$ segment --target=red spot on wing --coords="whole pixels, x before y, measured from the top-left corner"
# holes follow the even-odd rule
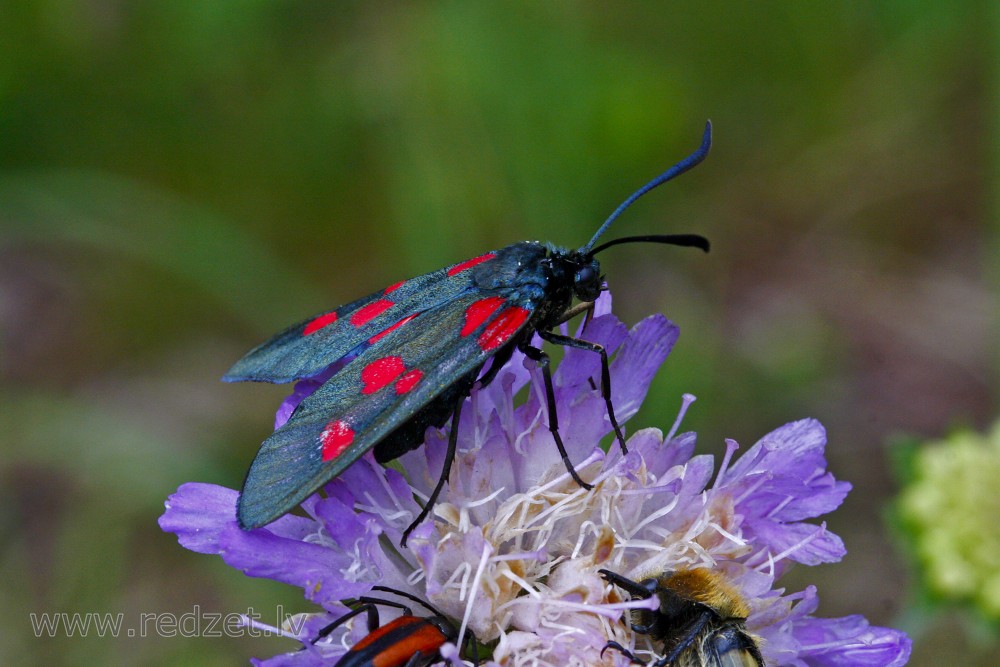
[[[391,285],[384,290],[384,294],[388,294],[394,291],[403,285],[407,281],[400,281],[396,283]]]
[[[361,378],[364,384],[362,394],[369,395],[375,393],[397,379],[405,370],[405,364],[400,356],[387,356],[375,360],[367,364],[361,372]]]
[[[369,304],[361,308],[352,314],[350,318],[350,323],[356,327],[361,327],[376,317],[395,305],[395,303],[387,299],[380,299]]]
[[[355,434],[354,430],[343,420],[334,420],[328,423],[320,435],[320,440],[322,447],[322,458],[323,462],[332,460],[338,456],[353,442]]]
[[[530,311],[521,307],[514,306],[503,311],[497,318],[492,321],[478,339],[479,346],[485,351],[490,351],[499,347],[508,341],[524,323],[530,315]]]
[[[465,312],[465,322],[460,332],[461,336],[466,337],[474,331],[494,313],[506,300],[500,297],[488,297],[479,300],[468,306]]]
[[[418,369],[414,369],[402,375],[395,383],[395,389],[396,393],[402,395],[412,390],[424,376],[423,372]]]
[[[492,252],[461,262],[447,270],[447,276],[454,276],[479,264],[494,258],[496,255]]]
[[[303,336],[311,334],[336,321],[338,317],[335,311],[321,315],[315,318],[306,325],[303,331]]]
[[[419,313],[415,313],[402,319],[383,331],[370,338],[368,342],[372,344],[384,337],[413,319],[416,318]]]

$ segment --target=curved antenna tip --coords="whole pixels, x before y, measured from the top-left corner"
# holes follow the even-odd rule
[[[700,164],[706,157],[711,147],[713,127],[710,118],[706,123],[701,144],[692,154],[680,161],[636,191],[620,204],[604,222],[588,243],[579,250],[584,254],[590,254],[595,243],[619,215],[640,197],[655,188],[667,182]]]

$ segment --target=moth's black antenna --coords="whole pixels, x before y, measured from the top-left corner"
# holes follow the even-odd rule
[[[593,249],[589,255],[595,255],[607,248],[616,245],[627,243],[635,243],[639,242],[650,243],[659,243],[698,248],[708,253],[710,249],[710,242],[705,237],[695,234],[672,234],[668,235],[647,235],[624,237],[607,242]]]
[[[580,249],[580,253],[584,255],[591,255],[594,244],[620,214],[640,197],[655,188],[669,181],[696,166],[705,159],[711,146],[712,136],[712,128],[711,121],[707,121],[701,145],[696,151],[680,162],[676,164],[629,196],[606,220],[587,244]]]

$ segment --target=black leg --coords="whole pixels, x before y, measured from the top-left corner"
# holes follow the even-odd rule
[[[465,652],[467,656],[471,654],[474,667],[480,667],[479,654],[479,647],[475,635],[470,631],[465,637],[463,641],[463,646],[460,647],[459,659],[457,663],[458,667],[464,667],[464,663],[461,659],[461,652]],[[448,664],[454,667],[456,663],[449,660]]]
[[[652,578],[645,579],[640,582],[634,581],[612,571],[603,569],[598,572],[610,583],[629,593],[632,599],[647,599],[655,595],[658,584],[657,580]],[[640,634],[648,634],[652,629],[656,621],[654,615],[649,623],[644,624],[636,621],[635,615],[633,615],[630,623],[633,630]]]
[[[657,583],[655,579],[648,579],[638,582],[606,569],[602,569],[598,571],[608,582],[617,586],[628,592],[633,598],[638,597],[644,599],[651,597],[655,592]]]
[[[551,377],[549,357],[543,351],[525,344],[519,349],[529,358],[537,362],[542,370],[545,386],[548,414],[549,430],[553,437],[566,468],[578,485],[585,489],[590,490],[593,486],[583,481],[578,474],[569,458],[558,430],[558,422],[554,391]]]
[[[473,660],[474,667],[480,667],[479,654],[479,649],[477,640],[474,634],[470,630],[469,637],[467,641],[471,649]]]
[[[619,651],[623,655],[629,659],[631,663],[641,665],[646,665],[647,663],[638,658],[630,651],[617,642],[613,641],[609,641],[601,651],[601,658],[603,659],[605,651],[609,648],[612,648]]]
[[[409,535],[428,515],[433,508],[447,480],[456,455],[458,432],[461,410],[464,398],[456,403],[451,422],[451,428],[448,445],[442,471],[436,486],[425,505],[418,516],[404,531],[401,542],[401,547],[405,547]]]
[[[412,609],[408,606],[399,602],[364,596],[357,601],[369,605],[377,605],[390,607],[400,609],[405,616],[413,616]],[[369,626],[369,631],[371,631],[378,627],[378,618],[376,614],[374,627]]]
[[[674,663],[678,656],[694,642],[707,623],[712,619],[714,612],[710,610],[706,610],[694,618],[681,629],[678,634],[681,638],[671,652],[661,657],[654,663],[654,667],[665,667]]]
[[[606,404],[608,415],[623,454],[627,454],[627,449],[622,431],[614,413],[611,397],[611,386],[609,364],[607,353],[604,347],[598,344],[547,331],[539,331],[538,333],[541,338],[551,343],[573,348],[595,352],[600,354],[602,379],[601,384],[601,392]]]
[[[491,383],[498,373],[512,357],[515,348],[509,345],[502,348],[493,358],[489,370],[479,378],[478,383],[480,388],[486,387]]]

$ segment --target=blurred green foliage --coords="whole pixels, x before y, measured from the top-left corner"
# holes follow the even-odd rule
[[[845,563],[791,575],[789,587],[819,583],[825,616],[864,612],[874,623],[891,624],[905,597],[906,570],[891,553],[879,510],[893,491],[881,445],[893,431],[938,435],[956,423],[984,426],[997,414],[996,302],[997,10],[986,3],[885,2],[881,3],[489,3],[149,2],[38,0],[3,4],[0,25],[0,394],[2,607],[0,657],[11,664],[231,664],[293,648],[279,639],[34,637],[29,612],[125,612],[127,627],[142,613],[241,612],[252,606],[273,622],[278,603],[289,613],[308,609],[296,591],[239,576],[217,560],[186,552],[155,526],[164,498],[185,480],[237,485],[267,428],[281,389],[222,386],[217,378],[248,348],[287,323],[418,273],[528,237],[579,246],[626,194],[696,146],[705,117],[715,121],[716,144],[708,163],[636,205],[611,233],[700,232],[714,240],[712,255],[628,245],[602,256],[621,316],[630,321],[660,310],[680,324],[683,335],[644,409],[631,425],[669,426],[684,390],[699,396],[687,423],[711,452],[728,436],[747,444],[785,421],[815,415],[829,427],[831,470],[856,486],[843,511],[829,520],[850,549]],[[912,664],[993,664],[989,652],[951,627],[923,619]]]

